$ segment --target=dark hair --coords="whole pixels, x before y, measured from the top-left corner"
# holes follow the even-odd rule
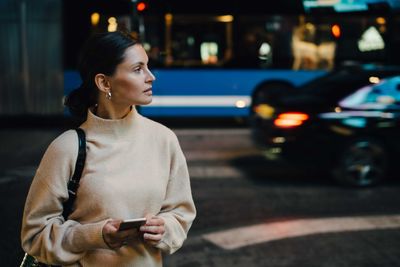
[[[121,31],[112,32],[98,33],[92,35],[85,43],[80,53],[78,64],[78,68],[82,82],[80,86],[69,94],[66,99],[64,104],[68,107],[72,115],[81,120],[85,120],[86,118],[88,108],[96,104],[98,95],[98,90],[94,80],[95,76],[99,73],[102,73],[106,75],[111,75],[115,72],[116,66],[123,61],[126,49],[138,43],[138,41],[129,34]]]

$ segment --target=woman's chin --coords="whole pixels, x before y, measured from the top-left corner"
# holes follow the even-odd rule
[[[152,96],[149,96],[148,98],[140,102],[139,105],[147,105],[151,104],[153,99]]]

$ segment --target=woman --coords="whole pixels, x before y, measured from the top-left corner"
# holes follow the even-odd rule
[[[74,130],[69,130],[62,134],[51,143],[43,157],[30,188],[25,205],[21,235],[23,249],[42,262],[67,266],[141,266],[145,267],[162,266],[161,252],[172,253],[180,248],[195,217],[196,212],[191,193],[190,184],[186,162],[175,134],[169,129],[138,114],[134,106],[149,104],[152,100],[152,84],[155,78],[148,68],[148,58],[142,46],[129,35],[121,32],[94,34],[88,41],[82,53],[79,68],[82,81],[81,87],[71,93],[66,102],[72,113],[87,118],[80,127],[85,130],[87,142],[87,157],[72,213],[66,218],[62,218],[63,202],[68,198],[67,183],[74,170],[78,149],[78,139]],[[146,217],[148,221],[138,230],[133,229],[122,231],[117,231],[121,220]]]

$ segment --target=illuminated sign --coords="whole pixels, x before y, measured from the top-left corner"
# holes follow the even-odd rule
[[[349,12],[368,11],[370,6],[375,5],[379,5],[386,6],[391,9],[400,9],[400,0],[303,0],[303,5],[306,12],[310,12],[312,10],[322,8],[332,8],[336,12]]]
[[[385,48],[385,44],[383,39],[376,28],[372,26],[371,26],[363,33],[360,40],[358,40],[358,47],[361,52],[373,51],[374,50],[380,50]]]

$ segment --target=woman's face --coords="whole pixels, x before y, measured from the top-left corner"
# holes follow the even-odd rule
[[[112,101],[114,104],[131,106],[132,105],[145,105],[151,103],[152,99],[152,84],[155,78],[148,68],[148,57],[144,49],[139,43],[130,47],[125,51],[124,60],[117,67],[114,73],[109,79],[111,87]]]

